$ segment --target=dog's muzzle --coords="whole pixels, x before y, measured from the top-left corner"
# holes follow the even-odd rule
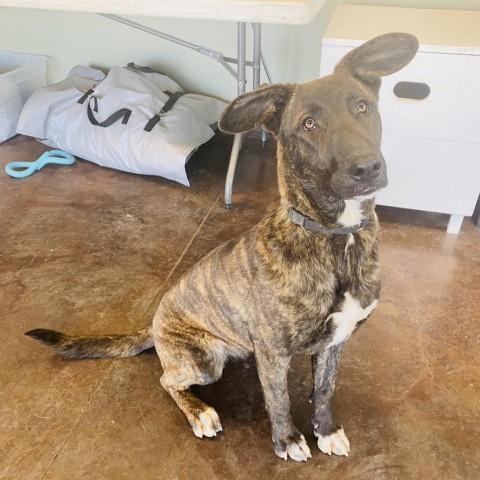
[[[352,198],[357,196],[368,195],[386,187],[388,183],[385,161],[382,154],[378,155],[359,156],[341,161],[339,169],[335,173],[332,178],[332,188],[343,198]]]

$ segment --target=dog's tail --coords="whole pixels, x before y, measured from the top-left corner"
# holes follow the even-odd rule
[[[46,329],[37,329],[26,332],[25,335],[40,341],[51,348],[57,353],[63,357],[69,359],[100,358],[122,358],[136,355],[145,350],[154,346],[152,326],[129,334],[120,334],[96,336],[92,336],[72,335]]]

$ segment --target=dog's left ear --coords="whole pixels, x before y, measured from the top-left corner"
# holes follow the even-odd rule
[[[280,127],[283,111],[289,100],[293,90],[293,86],[288,84],[274,84],[272,85],[262,86],[254,91],[242,95],[233,100],[224,110],[219,120],[218,125],[221,130],[228,133],[239,133],[248,131],[260,125],[272,133],[277,133]]]
[[[390,33],[375,37],[348,53],[340,62],[335,69],[335,72],[346,70],[355,77],[373,88],[379,88],[380,84],[380,77],[392,74],[396,72],[408,64],[414,57],[418,49],[419,45],[417,38],[411,34],[405,33]]]

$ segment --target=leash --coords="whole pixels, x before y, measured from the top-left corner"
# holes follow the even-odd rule
[[[31,162],[11,162],[5,166],[5,172],[10,176],[16,178],[23,178],[28,177],[48,164],[72,165],[75,161],[74,156],[61,150],[52,150],[46,152],[35,161]]]
[[[350,227],[332,228],[328,228],[319,224],[316,222],[303,215],[291,207],[288,207],[288,216],[292,222],[306,229],[315,233],[334,234],[342,234],[357,233],[361,229],[365,227],[369,222],[367,219],[363,219],[361,223]]]

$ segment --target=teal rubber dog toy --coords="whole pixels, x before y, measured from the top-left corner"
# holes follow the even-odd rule
[[[23,178],[28,177],[48,164],[72,165],[75,161],[74,156],[61,150],[52,150],[46,152],[34,162],[11,162],[5,166],[5,172],[10,176],[16,178]]]

